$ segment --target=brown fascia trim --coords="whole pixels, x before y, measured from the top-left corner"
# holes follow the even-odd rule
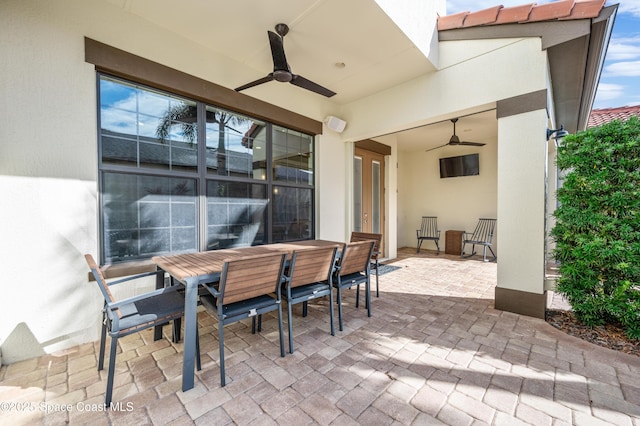
[[[97,71],[103,72],[119,77],[131,80],[193,99],[204,102],[305,133],[313,135],[322,134],[322,122],[301,115],[240,93],[230,89],[124,51],[89,38],[85,37],[85,61],[95,65]]]
[[[370,139],[358,141],[355,143],[355,147],[374,152],[383,155],[391,155],[391,147],[387,145],[381,143]]]
[[[496,103],[496,116],[498,119],[515,115],[547,108],[547,89],[543,89],[538,91],[500,100]]]

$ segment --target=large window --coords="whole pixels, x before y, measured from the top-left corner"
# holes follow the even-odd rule
[[[314,162],[314,142],[312,136],[188,99],[101,74],[99,84],[100,115],[99,120],[99,153],[101,209],[102,262],[109,263],[148,258],[154,255],[252,245],[313,238]]]

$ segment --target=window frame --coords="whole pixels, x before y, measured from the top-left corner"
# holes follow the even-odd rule
[[[266,243],[274,243],[273,224],[274,209],[273,196],[274,187],[286,187],[306,189],[311,192],[311,225],[309,237],[304,239],[315,239],[316,227],[315,211],[317,174],[316,161],[316,139],[314,135],[286,125],[271,122],[244,112],[240,112],[214,103],[139,81],[135,79],[97,70],[96,74],[97,120],[98,179],[99,251],[102,264],[106,263],[106,237],[105,223],[106,215],[103,195],[105,173],[112,173],[163,178],[179,178],[195,180],[196,228],[196,251],[207,250],[208,240],[208,200],[207,189],[209,182],[258,184],[265,185],[266,218],[265,223]],[[138,167],[141,159],[137,158],[135,166],[118,164],[104,164],[103,159],[103,151],[101,85],[103,78],[114,80],[123,84],[171,97],[183,98],[196,104],[197,126],[197,165],[195,171],[175,170],[170,165],[167,169]],[[207,168],[206,123],[206,113],[208,106],[259,121],[265,124],[266,150],[266,176],[264,180],[249,177],[214,175]],[[277,181],[274,175],[273,142],[273,132],[276,127],[299,133],[309,138],[312,157],[310,166],[313,177],[309,183]],[[136,256],[130,259],[113,260],[108,262],[119,265],[134,261],[146,261],[152,256]]]

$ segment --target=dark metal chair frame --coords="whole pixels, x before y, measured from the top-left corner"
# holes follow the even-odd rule
[[[365,294],[367,313],[368,317],[371,317],[370,283],[370,261],[374,245],[374,241],[369,240],[344,244],[339,261],[335,269],[333,281],[333,285],[337,290],[337,298],[339,318],[339,330],[343,332],[342,297],[342,290],[356,286],[356,309],[359,305],[359,291],[361,283],[365,285]]]
[[[294,352],[293,346],[292,305],[303,303],[303,318],[308,315],[308,301],[329,295],[330,334],[334,337],[334,309],[333,284],[332,277],[336,261],[337,247],[325,247],[295,251],[292,256],[283,290],[282,298],[287,302],[289,349],[290,354]]]
[[[173,321],[174,341],[178,339],[182,316],[184,316],[184,298],[179,290],[183,289],[182,285],[165,287],[124,299],[116,300],[109,287],[146,277],[155,276],[157,280],[164,280],[164,271],[159,271],[137,274],[113,281],[107,282],[102,271],[90,254],[86,254],[85,258],[93,276],[104,298],[103,318],[98,363],[98,371],[103,370],[107,331],[111,338],[111,341],[105,398],[105,405],[110,406],[112,398],[117,349],[117,342],[119,338]],[[201,370],[201,364],[199,352],[199,339],[196,337],[196,355],[197,369]]]
[[[461,256],[467,258],[476,254],[475,245],[480,245],[484,246],[483,255],[484,262],[495,261],[497,258],[491,247],[497,219],[480,218],[473,233],[469,233],[465,232],[463,235],[463,240]],[[470,254],[465,255],[465,244],[472,244],[472,250]],[[488,248],[493,257],[487,260],[487,250]]]
[[[283,274],[287,254],[281,253],[243,257],[230,260],[224,262],[219,283],[205,284],[209,294],[201,295],[200,300],[205,308],[214,314],[218,320],[221,386],[226,386],[224,350],[224,331],[225,325],[240,321],[252,317],[252,332],[255,333],[255,318],[259,319],[259,330],[261,326],[260,318],[262,314],[277,310],[280,341],[281,358],[285,356],[283,332],[281,286],[285,278]]]
[[[421,248],[422,243],[426,240],[430,240],[434,241],[437,249],[437,253],[440,254],[439,243],[440,235],[441,231],[438,229],[437,222],[437,217],[433,216],[423,216],[420,229],[416,230],[417,240],[417,253],[419,253]]]
[[[371,258],[371,265],[375,271],[376,277],[376,297],[379,297],[379,257],[381,253],[380,249],[382,238],[382,234],[375,233],[353,232],[351,234],[350,242],[353,242],[370,240],[374,241],[374,245],[373,252]]]

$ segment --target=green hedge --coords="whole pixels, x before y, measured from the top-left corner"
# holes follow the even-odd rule
[[[556,242],[555,257],[560,263],[560,277],[557,284],[557,290],[568,299],[577,318],[585,324],[595,326],[607,323],[619,323],[624,327],[628,336],[640,340],[640,120],[635,116],[625,122],[616,121],[573,135],[569,135],[559,144],[557,160],[558,167],[565,175],[562,186],[556,193],[560,206],[555,213],[557,221],[552,233]]]

